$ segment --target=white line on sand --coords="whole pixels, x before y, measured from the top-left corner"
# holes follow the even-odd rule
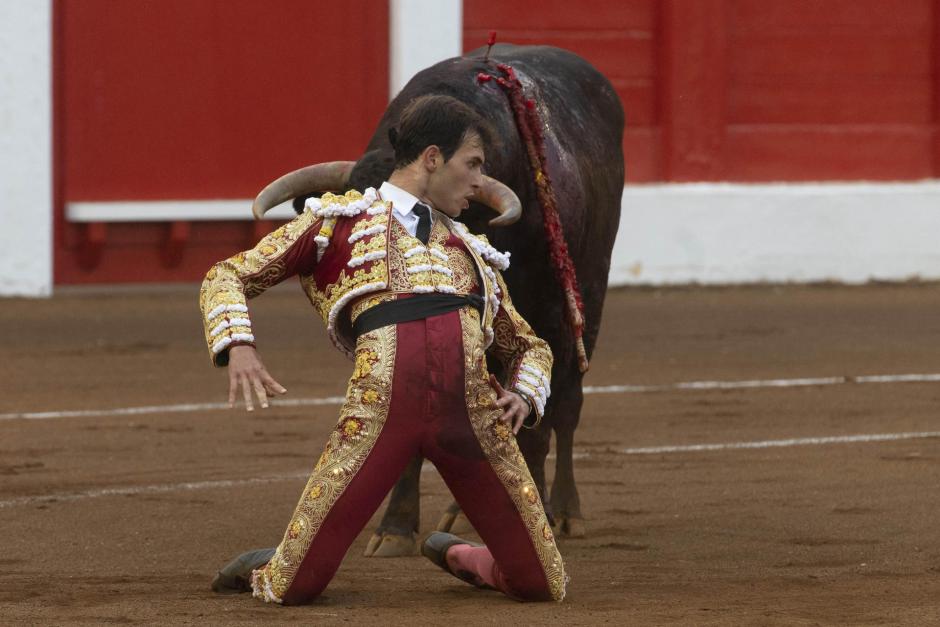
[[[309,475],[305,471],[288,474],[233,480],[224,480],[103,488],[72,493],[24,496],[0,501],[0,509],[11,507],[38,504],[68,502],[108,496],[118,496],[233,487],[302,479]],[[741,449],[755,449],[777,447],[878,442],[930,438],[940,438],[940,432],[905,432],[889,434],[868,434],[744,442],[633,448],[622,449],[608,452],[626,455],[659,454],[678,452],[700,452]],[[575,452],[575,457],[587,457],[591,454]],[[426,463],[423,469],[434,470]]]
[[[901,374],[893,375],[841,376],[833,377],[724,381],[695,381],[658,385],[633,385],[585,386],[584,393],[637,393],[679,390],[711,390],[826,386],[849,384],[893,383],[916,382],[940,382],[940,374]]]
[[[220,410],[229,408],[228,403],[193,403],[187,404],[144,406],[93,410],[77,410],[34,412],[0,414],[0,420],[29,419],[33,420],[63,418],[97,417],[102,416],[129,416],[160,413],[175,413]],[[343,403],[345,399],[339,396],[297,399],[272,399],[271,405],[281,407],[328,405],[338,405]]]
[[[930,374],[913,374],[848,376],[809,378],[726,381],[695,381],[656,385],[630,385],[584,386],[584,394],[641,393],[668,391],[694,391],[822,386],[854,384],[924,382],[940,382],[940,373]],[[148,414],[206,411],[228,409],[228,403],[194,403],[189,404],[163,405],[106,409],[8,413],[0,414],[0,420],[73,418],[99,416],[128,416]],[[345,398],[338,396],[317,398],[277,399],[270,401],[273,407],[293,407],[342,404]]]
[[[238,486],[270,483],[307,477],[310,473],[294,473],[288,474],[233,480],[222,480],[136,486],[102,488],[79,492],[24,496],[0,501],[0,509],[14,506],[47,503],[57,503],[109,496],[120,496],[193,490],[234,487]]]
[[[659,454],[663,453],[717,451],[739,449],[756,449],[816,445],[862,443],[931,438],[940,438],[940,431],[912,432],[816,437],[746,442],[719,443],[667,446],[618,449],[615,453],[628,455]]]

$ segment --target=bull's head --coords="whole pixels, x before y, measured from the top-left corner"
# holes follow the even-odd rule
[[[257,195],[252,207],[252,213],[256,219],[260,219],[266,211],[283,202],[296,198],[329,191],[341,193],[347,189],[350,174],[357,163],[350,161],[335,161],[313,165],[288,173],[269,184]],[[507,185],[487,176],[483,176],[483,184],[471,200],[490,207],[500,215],[488,222],[494,226],[505,226],[515,222],[521,217],[521,203],[518,197]]]

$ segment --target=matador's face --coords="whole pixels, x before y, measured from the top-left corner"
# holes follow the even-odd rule
[[[440,162],[429,175],[426,196],[433,206],[450,217],[457,218],[463,210],[469,206],[469,198],[478,191],[483,181],[482,168],[485,160],[483,142],[476,132],[468,135],[449,160]],[[442,154],[437,157],[442,159]]]

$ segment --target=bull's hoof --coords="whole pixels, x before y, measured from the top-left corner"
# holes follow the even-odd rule
[[[457,515],[457,513],[449,511],[446,511],[442,516],[437,525],[435,530],[441,532],[450,532]]]
[[[586,528],[584,519],[573,517],[563,517],[559,516],[557,519],[556,533],[561,536],[571,538],[584,538],[586,535]]]
[[[475,533],[475,530],[470,522],[461,510],[455,513],[448,511],[441,518],[436,528],[436,531],[444,532],[456,535],[463,535]]]
[[[476,533],[475,529],[463,512],[458,513],[451,526],[450,532],[456,535],[463,535]]]
[[[416,539],[413,533],[405,536],[386,533],[377,533],[371,537],[364,552],[364,557],[408,557],[418,555],[418,548]]]

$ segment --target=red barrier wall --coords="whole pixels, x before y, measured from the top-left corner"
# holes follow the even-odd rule
[[[239,223],[78,225],[64,221],[67,201],[248,198],[276,175],[314,161],[356,157],[368,139],[388,100],[388,1],[350,0],[341,3],[298,0],[56,0],[54,5],[55,157],[55,283],[197,280],[212,262],[252,243],[267,226]],[[584,55],[609,77],[626,108],[627,126],[624,142],[628,182],[699,181],[912,180],[940,175],[940,0],[541,0],[464,0],[464,50],[482,46],[493,28],[502,42],[558,45]],[[186,241],[182,254],[172,254],[174,241]]]
[[[660,9],[657,0],[603,0],[581,3],[564,0],[545,0],[536,4],[520,0],[464,0],[464,50],[468,51],[484,45],[491,30],[497,30],[497,41],[504,43],[551,45],[574,51],[589,60],[611,81],[625,108],[627,124],[624,141],[624,150],[627,157],[627,179],[633,181],[651,181],[661,179],[661,138],[657,80],[660,75],[657,44]]]
[[[191,280],[202,275],[210,262],[244,247],[257,233],[251,223],[193,225],[186,253],[177,266],[165,264],[160,249],[171,234],[169,225],[141,224],[107,225],[99,260],[93,269],[82,269],[90,227],[65,222],[63,205],[69,201],[251,198],[265,184],[286,171],[318,161],[355,158],[366,143],[388,100],[388,6],[383,0],[346,0],[342,3],[295,0],[163,0],[58,0],[55,4],[55,85],[56,223],[55,282],[60,283],[94,281]]]
[[[482,46],[490,29],[498,30],[498,41],[523,44],[542,43],[568,48],[589,59],[612,81],[625,107],[628,127],[624,141],[628,180],[637,182],[722,180],[743,181],[856,180],[906,180],[940,176],[940,0],[596,0],[580,3],[546,0],[536,5],[520,0],[464,0],[464,49]]]

